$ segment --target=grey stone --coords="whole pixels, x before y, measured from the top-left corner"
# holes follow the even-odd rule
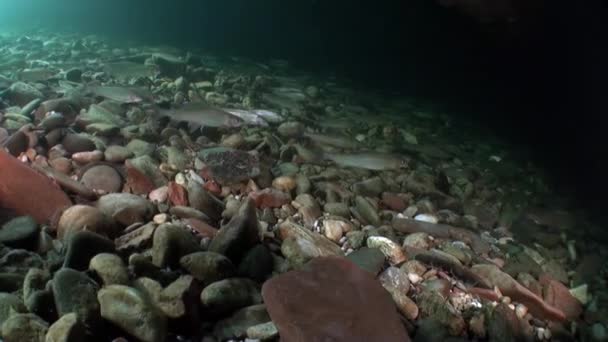
[[[231,278],[212,283],[204,288],[200,295],[201,304],[206,312],[220,316],[241,308],[252,305],[262,303],[262,298],[259,286],[251,280],[244,278]]]
[[[220,340],[235,339],[241,339],[247,337],[249,328],[271,321],[269,315],[264,305],[255,305],[241,309],[228,318],[220,321],[215,325],[213,334]]]
[[[185,255],[199,251],[200,249],[198,244],[190,232],[185,228],[177,225],[169,224],[163,224],[156,228],[154,233],[152,251],[152,260],[154,265],[161,268],[168,267],[174,267],[178,265],[180,258]]]
[[[0,243],[13,248],[18,248],[35,249],[37,244],[38,235],[40,231],[39,227],[34,218],[27,216],[22,216],[13,219],[10,221],[4,224],[0,230]]]
[[[100,309],[96,294],[99,288],[98,284],[83,273],[68,268],[64,268],[55,273],[52,283],[52,289],[58,314],[60,317],[69,313],[75,312],[80,320],[90,325],[94,325],[99,323],[99,311]]]
[[[212,252],[196,252],[183,256],[180,260],[180,265],[183,268],[195,278],[200,281],[205,285],[231,277],[235,274],[235,268],[230,259],[220,254]]]
[[[69,268],[81,271],[88,269],[90,260],[96,255],[100,253],[114,253],[115,251],[114,242],[100,235],[86,231],[80,231],[70,235],[67,244],[67,250],[63,266]]]
[[[252,199],[247,198],[241,206],[237,214],[224,226],[220,229],[215,237],[212,241],[209,247],[209,251],[219,253],[228,257],[233,263],[238,264],[248,250],[260,241],[260,231],[255,204]]]

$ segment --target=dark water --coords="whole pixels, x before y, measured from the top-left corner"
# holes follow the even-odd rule
[[[219,54],[248,56],[254,58],[283,58],[300,67],[345,76],[363,85],[385,91],[427,98],[444,107],[454,115],[474,118],[497,134],[502,135],[534,153],[536,159],[544,163],[565,189],[574,190],[584,199],[594,202],[606,189],[602,164],[607,161],[603,134],[608,110],[603,83],[608,76],[606,43],[608,20],[606,3],[602,1],[537,1],[538,8],[524,12],[523,20],[506,28],[502,25],[486,25],[454,8],[446,8],[431,0],[391,1],[284,1],[274,0],[180,1],[140,0],[78,1],[25,0],[2,2],[0,18],[4,26],[45,27],[58,30],[106,34],[122,39],[133,39],[148,43],[204,48]]]

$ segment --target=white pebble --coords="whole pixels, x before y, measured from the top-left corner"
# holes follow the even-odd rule
[[[183,173],[179,172],[181,173],[177,173],[175,177],[175,182],[180,185],[185,185],[186,183],[186,178]]]
[[[522,304],[518,304],[515,308],[515,312],[517,317],[521,319],[523,319],[526,315],[528,312],[528,311],[527,307]]]
[[[425,222],[436,224],[440,221],[438,219],[435,215],[429,214],[419,214],[414,217],[415,220]]]
[[[423,279],[418,274],[414,273],[408,273],[408,277],[409,281],[413,284],[417,284],[421,282]]]

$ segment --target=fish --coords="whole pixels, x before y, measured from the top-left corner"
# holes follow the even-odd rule
[[[325,153],[324,155],[325,159],[332,161],[340,166],[358,168],[377,171],[392,170],[397,170],[407,168],[407,160],[405,157],[396,155],[376,152],[358,152],[356,153]]]
[[[20,81],[29,82],[35,82],[48,80],[57,74],[55,71],[43,68],[35,68],[33,69],[23,69],[17,73],[17,77]]]
[[[147,90],[132,87],[110,86],[92,86],[90,85],[86,87],[87,90],[97,96],[112,100],[121,103],[140,103],[145,101],[151,100],[152,96],[145,91]]]
[[[109,63],[105,64],[104,68],[107,73],[116,77],[121,78],[153,77],[157,74],[157,70],[154,66],[126,61],[120,61],[122,62]]]
[[[354,149],[359,146],[358,142],[345,136],[335,135],[326,135],[315,133],[305,132],[304,136],[310,139],[317,144],[327,145],[339,148],[348,149]]]
[[[159,110],[160,114],[168,117],[175,121],[186,122],[194,126],[224,128],[234,128],[242,126],[245,122],[244,120],[233,114],[222,109],[217,108],[201,102],[191,102],[181,106],[179,108],[167,110]]]
[[[270,123],[276,123],[281,122],[283,118],[278,114],[274,112],[266,110],[258,109],[251,110],[233,109],[223,109],[226,111],[242,119],[247,123],[252,125],[256,125],[266,127]]]

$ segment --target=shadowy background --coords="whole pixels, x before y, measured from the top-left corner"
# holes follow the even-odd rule
[[[302,68],[333,72],[366,85],[442,103],[455,115],[471,117],[486,125],[496,133],[532,150],[536,159],[548,169],[562,190],[576,193],[585,205],[602,206],[606,185],[606,119],[608,104],[605,85],[608,79],[608,5],[603,0],[380,0],[376,1],[340,0],[295,1],[273,0],[201,0],[197,1],[123,0],[90,1],[72,0],[5,0],[0,6],[0,19],[4,24],[48,26],[58,29],[113,35],[121,38],[186,47],[201,47],[215,53],[242,55],[254,58],[283,58]]]

